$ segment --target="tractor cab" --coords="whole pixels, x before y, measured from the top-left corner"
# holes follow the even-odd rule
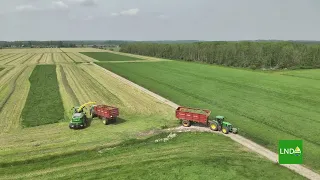
[[[219,124],[220,125],[222,125],[224,121],[224,116],[216,116],[215,119]]]
[[[83,104],[80,106],[76,106],[72,108],[72,114],[71,120],[69,124],[69,128],[72,129],[85,128],[87,126],[88,122],[87,115],[86,111],[83,110],[87,108],[85,107],[90,104],[95,104],[95,102],[89,102],[84,104]]]
[[[216,115],[215,120],[218,124],[218,126],[220,126],[222,131],[224,132],[222,133],[227,133],[229,132],[236,133],[238,132],[237,128],[233,128],[232,124],[229,122],[225,121],[225,117],[223,116],[217,116]]]
[[[69,124],[69,128],[72,129],[85,128],[87,125],[87,119],[85,114],[83,113],[74,113],[72,117],[71,122]]]

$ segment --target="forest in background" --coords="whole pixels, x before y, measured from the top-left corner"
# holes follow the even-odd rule
[[[320,68],[320,44],[315,42],[301,41],[242,41],[234,42],[206,42],[184,43],[161,43],[139,42],[122,44],[120,51],[121,52],[143,55],[161,58],[177,60],[201,62],[204,63],[236,67],[241,67],[255,69],[259,68],[272,69],[282,69],[287,68],[291,69],[308,68]]]

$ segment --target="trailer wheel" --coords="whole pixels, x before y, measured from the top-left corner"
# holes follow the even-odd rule
[[[182,123],[183,126],[186,127],[190,127],[191,126],[191,122],[187,120],[183,120]]]
[[[103,124],[106,125],[108,124],[108,119],[103,118],[105,119],[103,119]]]
[[[218,123],[217,123],[213,121],[211,122],[210,122],[209,126],[210,124],[210,129],[214,131],[217,131],[218,129]]]
[[[222,131],[224,134],[228,134],[229,132],[229,128],[227,127],[222,127]]]

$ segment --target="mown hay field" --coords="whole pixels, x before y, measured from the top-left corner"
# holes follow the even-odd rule
[[[141,60],[141,59],[134,57],[120,55],[112,53],[106,52],[80,52],[85,55],[93,58],[100,61],[128,61]]]
[[[176,141],[169,141],[173,144],[154,144],[154,138],[138,143],[129,139],[144,138],[165,127],[171,127],[179,124],[174,115],[174,109],[160,102],[140,90],[128,85],[113,77],[101,67],[89,63],[99,61],[78,52],[87,52],[91,49],[49,49],[34,49],[0,50],[0,62],[6,62],[1,65],[3,69],[0,73],[0,115],[2,119],[0,123],[0,179],[47,179],[82,178],[97,178],[96,173],[100,171],[100,177],[112,177],[118,179],[130,177],[134,174],[140,177],[169,178],[190,177],[201,178],[212,177],[212,172],[224,172],[227,168],[232,177],[242,177],[246,179],[255,179],[262,176],[268,179],[276,176],[291,179],[301,179],[301,177],[280,166],[274,164],[259,155],[250,152],[245,148],[225,137],[213,134],[198,133],[178,136]],[[68,126],[71,115],[71,108],[89,101],[95,101],[99,104],[106,104],[118,107],[120,111],[120,115],[116,124],[106,126],[98,119],[93,119],[88,128],[78,131],[70,130]],[[23,127],[22,114],[23,108],[41,110],[41,114],[31,114],[34,123],[42,116],[52,120],[49,116],[56,114],[60,120],[63,112],[64,120],[57,123],[42,125],[31,127]],[[42,94],[45,104],[43,108],[37,108],[41,103],[30,106],[27,101],[41,102],[39,94]],[[52,85],[46,87],[52,80],[48,80],[45,76],[39,77],[43,74],[57,75]],[[53,107],[54,101],[49,100],[53,98],[58,99],[58,92],[63,103]],[[51,67],[50,70],[42,71],[41,67]],[[27,98],[31,94],[35,95],[35,98]],[[55,74],[51,68],[55,66]],[[105,169],[112,169],[115,171],[109,171]],[[217,178],[223,176],[216,174]],[[45,66],[39,64],[51,64]],[[43,88],[43,92],[37,93]],[[165,174],[169,171],[174,173]],[[37,84],[34,89],[33,84]],[[127,142],[119,145],[123,141]]]
[[[267,73],[213,66],[194,63],[180,62],[174,61],[172,62],[136,63],[98,63],[99,65],[155,92],[181,105],[212,110],[212,116],[217,115],[223,115],[235,126],[240,128],[240,134],[245,136],[267,147],[277,153],[278,140],[283,139],[302,139],[305,147],[304,156],[304,164],[320,172],[320,110],[320,86],[318,78],[320,73],[320,70],[304,71],[291,71],[280,73]]]
[[[160,129],[164,127],[176,125],[172,108],[168,106],[158,102],[150,96],[128,85],[123,84],[118,80],[105,73],[103,68],[85,63],[81,64],[77,64],[68,60],[65,54],[55,55],[56,53],[44,53],[44,59],[50,59],[56,65],[38,65],[30,64],[9,66],[5,66],[1,73],[0,81],[2,85],[0,91],[2,109],[1,113],[6,119],[0,122],[1,128],[0,143],[1,145],[0,156],[1,161],[6,162],[15,162],[13,161],[32,159],[39,157],[46,157],[53,154],[64,154],[79,149],[85,150],[101,146],[101,145],[110,144],[129,138],[134,137],[141,131],[155,128]],[[106,126],[98,119],[94,119],[91,123],[90,127],[81,131],[73,131],[69,129],[68,124],[72,114],[71,108],[82,104],[89,101],[95,101],[99,104],[107,104],[119,107],[120,111],[119,122],[115,125]],[[61,113],[63,113],[64,121],[57,123],[27,128],[23,128],[20,116],[24,107],[30,116],[29,120],[33,122],[40,122],[41,118],[45,121],[55,123],[54,119],[61,119]],[[42,75],[48,74],[48,70],[40,72],[38,67],[52,67],[55,66],[55,72],[58,84],[58,89],[53,86],[57,83],[52,83],[47,77]],[[54,103],[60,93],[63,108],[59,105]],[[33,98],[29,97],[30,103],[26,103],[28,94],[33,94]],[[37,85],[30,89],[30,82]],[[30,73],[34,73],[35,79]],[[52,68],[50,74],[53,75]],[[15,95],[20,92],[18,96]],[[14,101],[17,100],[22,103]]]

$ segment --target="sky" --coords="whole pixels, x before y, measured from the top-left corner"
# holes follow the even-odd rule
[[[320,40],[320,0],[315,0],[0,0],[0,41],[29,40],[136,40],[140,41],[153,40],[197,40],[216,41],[269,39],[288,40]]]

